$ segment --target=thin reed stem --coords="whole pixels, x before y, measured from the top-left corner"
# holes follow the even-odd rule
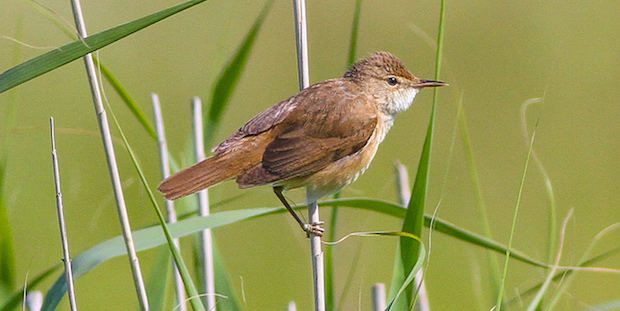
[[[56,195],[56,201],[59,226],[63,251],[63,258],[65,270],[65,275],[70,306],[72,311],[78,311],[76,301],[73,272],[69,249],[65,220],[64,215],[64,210],[60,180],[58,157],[56,148],[55,133],[55,127],[54,118],[51,116],[50,122],[51,148]]]
[[[309,86],[309,72],[308,49],[307,33],[306,10],[305,0],[294,0],[296,34],[298,65],[298,70],[300,90],[302,90]]]
[[[83,57],[85,64],[97,116],[99,124],[100,132],[103,142],[110,176],[112,184],[120,222],[133,276],[134,284],[138,298],[141,310],[149,310],[148,300],[143,278],[135,248],[124,197],[122,186],[118,169],[116,162],[116,158],[107,116],[103,104],[100,87],[98,82],[92,54],[88,53]],[[81,39],[87,38],[87,34],[79,0],[71,0],[72,8],[75,21],[78,32]]]
[[[159,98],[157,94],[153,93],[152,98],[156,132],[160,157],[160,166],[163,180],[164,179],[171,175],[169,160],[169,156],[163,120]],[[173,274],[175,289],[176,305],[177,310],[182,311],[187,311],[186,301],[185,303],[186,298],[184,286],[178,267],[174,261],[174,259],[171,259],[173,264]],[[165,200],[167,219],[168,223],[177,223],[177,218],[176,211],[172,200]],[[179,239],[175,238],[174,243],[177,248],[180,248]]]
[[[207,309],[211,311],[216,310],[214,270],[212,239],[211,230],[207,229],[201,231],[200,236],[200,245],[202,281],[203,281],[202,287],[205,292],[204,297]],[[202,114],[202,104],[198,97],[192,98],[193,118],[193,129],[194,135],[195,157],[196,162],[200,162],[205,159]],[[197,192],[198,199],[199,215],[203,217],[210,215],[210,209],[208,195],[208,189]]]
[[[325,311],[325,284],[324,261],[324,254],[321,248],[321,237],[317,235],[311,234],[310,236],[312,257],[313,273],[314,295],[315,307],[315,311]],[[308,203],[309,223],[316,223],[320,222],[317,201],[309,202]]]
[[[295,18],[297,45],[297,50],[300,90],[304,89],[309,86],[308,44],[307,37],[306,8],[304,0],[294,0]],[[325,311],[326,306],[325,287],[324,254],[321,249],[321,237],[312,233],[309,237],[311,241],[311,246],[313,270],[315,311]],[[307,202],[308,206],[309,223],[319,223],[320,221],[318,202],[308,196]]]

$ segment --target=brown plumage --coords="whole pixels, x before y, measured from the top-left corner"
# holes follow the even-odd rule
[[[240,187],[244,188],[272,183],[288,179],[310,175],[324,168],[332,162],[356,152],[364,146],[375,130],[377,111],[365,111],[362,98],[355,98],[353,84],[345,80],[335,79],[317,84],[259,114],[227,139],[214,148],[215,155],[166,179],[158,189],[169,199],[176,199],[196,192],[228,179],[236,178]],[[339,97],[332,94],[345,94],[351,99],[337,109],[333,109]],[[312,92],[316,87],[328,91],[317,95]],[[325,105],[315,105],[316,100]],[[339,120],[339,122],[331,122],[325,120]]]
[[[278,196],[282,201],[281,191],[299,187],[306,187],[309,199],[316,199],[340,189],[353,181],[367,168],[375,154],[378,146],[389,130],[396,114],[405,110],[411,105],[419,89],[423,87],[447,85],[441,82],[422,80],[412,75],[400,60],[386,52],[378,52],[356,63],[345,74],[343,78],[327,80],[311,86],[260,113],[212,150],[215,154],[211,157],[164,180],[158,188],[167,199],[173,200],[191,194],[229,179],[235,179],[241,189],[260,185],[273,184]]]

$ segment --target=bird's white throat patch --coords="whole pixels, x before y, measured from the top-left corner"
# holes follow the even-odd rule
[[[388,113],[394,115],[402,112],[408,109],[412,104],[416,96],[420,89],[414,88],[406,88],[393,93],[393,96],[386,106]]]

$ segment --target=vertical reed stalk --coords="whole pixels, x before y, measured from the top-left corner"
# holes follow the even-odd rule
[[[308,44],[307,39],[307,26],[306,19],[305,0],[294,0],[295,18],[297,45],[298,66],[299,74],[300,90],[309,86]],[[321,249],[321,236],[310,234],[313,271],[315,311],[325,311],[325,283],[324,260],[324,255]],[[320,223],[318,203],[313,199],[307,199],[309,219],[309,223]]]
[[[72,311],[77,311],[73,273],[67,236],[67,233],[64,215],[64,210],[60,180],[59,166],[55,138],[55,127],[54,118],[50,117],[50,122],[51,148],[56,195],[56,201],[59,226],[63,251],[63,258],[65,270],[65,275],[70,306]]]
[[[103,106],[103,102],[92,55],[89,53],[83,57],[90,85],[91,92],[99,124],[100,132],[102,138],[110,176],[116,201],[117,209],[125,243],[130,262],[134,282],[141,310],[149,310],[148,300],[138,258],[136,252],[125,202],[122,186],[118,169],[116,162],[116,158],[107,116],[106,112]],[[78,33],[81,39],[87,38],[87,34],[79,0],[71,0],[73,13]]]
[[[168,151],[164,125],[159,98],[157,94],[153,93],[152,98],[156,132],[160,157],[160,163],[162,178],[164,179],[170,176],[169,152]],[[173,275],[175,288],[176,306],[179,311],[187,311],[185,291],[183,282],[177,266],[172,258],[173,268]],[[177,223],[177,218],[176,211],[172,200],[165,200],[167,219],[168,223]],[[180,249],[179,239],[176,238],[173,240],[176,247]]]
[[[205,292],[206,308],[211,311],[216,310],[215,292],[214,269],[211,230],[206,229],[201,231],[200,236],[200,251],[202,264],[201,268],[203,284],[202,288]],[[198,162],[205,160],[202,114],[202,107],[200,99],[197,97],[192,98],[193,116],[193,125],[195,152],[195,160]],[[199,215],[203,217],[210,215],[210,210],[208,196],[208,189],[197,192],[198,197]]]

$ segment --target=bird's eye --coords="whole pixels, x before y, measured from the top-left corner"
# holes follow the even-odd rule
[[[391,86],[395,86],[398,82],[398,80],[394,77],[390,77],[386,79],[386,82]]]

